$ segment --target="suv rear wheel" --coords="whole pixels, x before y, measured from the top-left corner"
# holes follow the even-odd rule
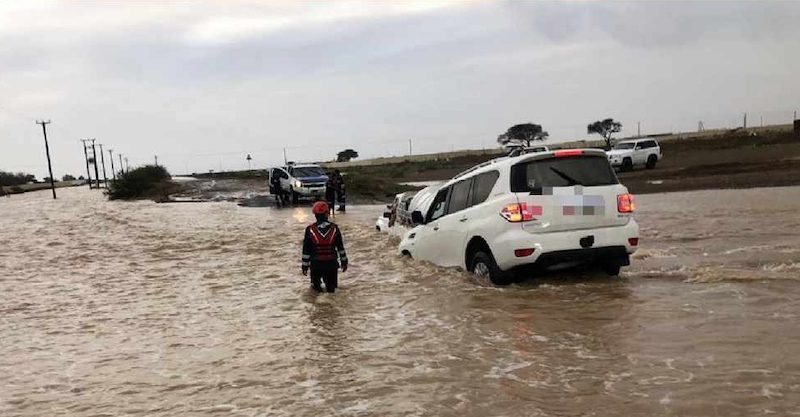
[[[618,276],[620,272],[621,266],[618,264],[606,264],[602,266],[603,273],[604,272],[610,276]]]
[[[652,169],[655,168],[657,161],[657,157],[654,155],[650,155],[647,160],[646,164],[646,168],[648,169]]]
[[[482,251],[478,251],[473,256],[470,267],[470,271],[477,276],[488,278],[494,285],[507,285],[511,283],[511,276],[499,269],[491,254]]]

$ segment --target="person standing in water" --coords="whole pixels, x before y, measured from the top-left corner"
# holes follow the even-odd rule
[[[301,270],[304,276],[310,274],[312,287],[318,292],[322,292],[322,282],[325,286],[325,291],[332,294],[338,286],[338,270],[341,267],[343,273],[348,269],[348,259],[344,247],[342,235],[337,225],[328,221],[328,217],[330,208],[326,202],[318,201],[312,206],[312,211],[316,218],[315,223],[306,227],[303,244]]]
[[[336,197],[338,201],[339,205],[338,212],[346,212],[346,195],[345,184],[344,179],[340,171],[336,169],[333,176],[334,180],[333,182],[335,186],[336,190]]]

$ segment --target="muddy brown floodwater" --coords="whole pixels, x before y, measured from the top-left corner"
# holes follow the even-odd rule
[[[173,204],[106,202],[100,194],[83,189],[62,189],[56,202],[43,191],[0,200],[0,416],[230,415],[235,416],[709,416],[800,415],[800,187],[730,191],[708,191],[641,196],[639,200],[643,247],[619,280],[586,272],[567,272],[499,289],[465,274],[397,257],[388,238],[373,230],[378,207],[356,207],[336,220],[342,225],[352,263],[338,294],[313,296],[299,270],[299,242],[303,226],[310,221],[307,209],[243,208],[231,203]]]

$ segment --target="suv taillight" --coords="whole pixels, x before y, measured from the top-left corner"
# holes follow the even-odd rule
[[[629,194],[624,194],[622,195],[618,195],[618,213],[633,213],[635,210],[635,199],[633,195]]]
[[[500,213],[501,216],[510,222],[523,222],[535,220],[534,215],[536,214],[541,215],[541,207],[535,206],[530,207],[525,203],[520,203],[518,204],[511,204],[504,206]]]

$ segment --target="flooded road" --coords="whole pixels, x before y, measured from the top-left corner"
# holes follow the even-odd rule
[[[341,278],[341,292],[314,296],[299,271],[299,246],[309,209],[241,208],[232,203],[172,204],[106,202],[98,193],[83,189],[63,189],[54,203],[44,191],[0,200],[0,416],[76,415],[401,416],[707,416],[800,415],[800,187],[732,191],[710,191],[641,196],[639,200],[642,248],[620,280],[587,272],[565,273],[504,288],[494,287],[465,274],[397,257],[387,236],[374,232],[374,221],[381,207],[356,207],[339,217],[352,266]]]

